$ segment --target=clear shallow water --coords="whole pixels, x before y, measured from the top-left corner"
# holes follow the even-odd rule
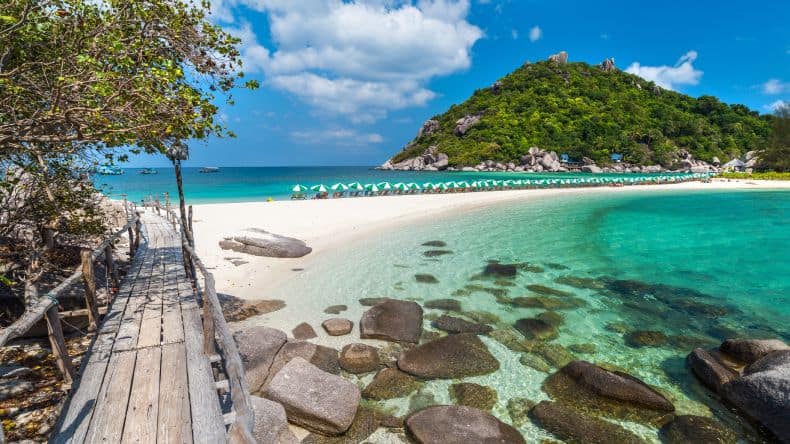
[[[547,310],[515,307],[507,303],[508,298],[536,295],[525,287],[536,283],[567,292],[584,301],[584,307],[557,311],[565,317],[556,342],[563,345],[594,343],[596,351],[590,354],[575,353],[577,358],[616,365],[668,393],[680,413],[713,414],[734,426],[732,416],[718,409],[684,367],[683,360],[692,347],[717,345],[726,337],[790,337],[790,191],[688,192],[657,190],[652,194],[620,193],[615,195],[559,196],[555,199],[488,208],[459,216],[434,220],[372,237],[342,250],[327,253],[267,297],[305,301],[297,309],[316,314],[331,304],[347,304],[350,310],[341,314],[357,321],[364,308],[356,302],[359,298],[384,296],[421,301],[450,297],[461,302],[464,312],[485,311],[499,318],[496,328],[512,324],[519,318],[532,317]],[[512,397],[526,397],[536,402],[549,397],[540,389],[546,374],[520,364],[518,355],[489,337],[483,339],[501,363],[501,369],[490,375],[464,379],[496,388],[500,397],[493,414],[510,423],[506,402]],[[511,264],[527,262],[543,268],[542,272],[520,271],[510,287],[498,286],[491,280],[475,280],[489,259]],[[656,330],[669,336],[668,344],[657,347],[632,348],[625,343],[623,331]],[[594,278],[604,289],[580,289],[554,282],[562,276]],[[454,381],[431,381],[426,388],[439,404],[451,402],[447,387]],[[635,424],[625,424],[648,440],[657,441],[656,430]],[[530,423],[520,429],[532,442],[546,434]],[[499,298],[485,291],[457,291],[470,284],[499,289]],[[385,402],[402,415],[408,410],[408,398]],[[415,273],[428,273],[439,279],[437,284],[416,283]],[[452,250],[452,254],[431,258],[423,256],[426,249]],[[422,247],[423,241],[444,240],[448,247]],[[444,312],[426,308],[428,318]]]
[[[328,186],[338,182],[347,183],[358,181],[362,183],[401,182],[450,181],[492,179],[560,178],[590,176],[592,174],[570,173],[543,173],[539,174],[513,173],[485,173],[380,171],[365,167],[222,167],[219,173],[200,173],[198,168],[183,168],[183,179],[187,201],[193,204],[256,201],[263,201],[270,197],[274,199],[288,199],[295,184],[311,185],[324,184]],[[107,194],[116,198],[125,193],[130,200],[138,202],[151,194],[169,192],[172,197],[176,195],[175,175],[172,168],[154,168],[159,173],[152,175],[139,175],[140,169],[124,169],[125,174],[116,176],[93,176],[94,183]],[[622,177],[622,175],[604,175],[596,174],[595,177]]]

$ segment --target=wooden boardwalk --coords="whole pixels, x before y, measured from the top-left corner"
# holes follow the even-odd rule
[[[146,443],[217,443],[226,441],[226,430],[211,362],[204,352],[201,312],[190,283],[184,271],[180,234],[164,219],[149,211],[143,214],[142,242],[88,353],[83,360],[80,378],[62,412],[51,439],[55,443],[135,442]]]

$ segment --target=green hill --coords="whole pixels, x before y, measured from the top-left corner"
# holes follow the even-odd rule
[[[600,164],[608,164],[611,153],[623,153],[627,162],[644,165],[657,164],[669,167],[676,163],[678,150],[684,148],[697,159],[710,162],[716,157],[725,161],[749,151],[764,148],[771,131],[772,116],[759,114],[743,105],[728,105],[711,96],[693,97],[665,89],[632,74],[583,63],[561,63],[554,60],[523,65],[488,88],[479,89],[466,101],[433,118],[438,124],[428,121],[415,139],[391,160],[395,163],[423,154],[429,146],[437,146],[436,152],[448,154],[450,166],[473,165],[485,160],[516,162],[533,146],[549,151],[568,154],[575,159],[590,158]],[[473,124],[464,132],[456,129],[459,120],[468,117]]]

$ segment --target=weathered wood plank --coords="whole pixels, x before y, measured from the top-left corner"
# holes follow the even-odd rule
[[[137,358],[134,370],[133,382],[128,404],[121,442],[126,443],[151,443],[156,442],[160,387],[160,370],[162,349],[158,347],[151,347],[137,350]]]
[[[127,407],[131,390],[137,354],[134,350],[129,352],[115,353],[111,355],[103,381],[97,381],[101,388],[96,398],[93,416],[90,422],[85,442],[90,443],[96,443],[100,442],[119,443],[123,432]]]
[[[92,250],[86,249],[82,249],[80,253],[82,265],[82,271],[86,306],[89,311],[89,324],[88,331],[93,332],[97,330],[99,320],[97,299],[96,298],[96,285],[94,273],[93,256]]]
[[[186,350],[183,343],[163,345],[161,367],[158,428],[158,443],[192,443],[191,416],[190,410]]]
[[[174,247],[169,247],[165,269],[163,296],[162,337],[162,343],[165,344],[183,342],[184,338],[184,331],[181,313],[181,296],[179,291],[178,282],[179,276],[183,275],[182,266],[177,261],[177,255]]]

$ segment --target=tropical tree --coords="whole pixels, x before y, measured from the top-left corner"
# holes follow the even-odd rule
[[[761,162],[760,168],[764,170],[770,170],[782,172],[790,171],[790,105],[784,104],[776,110],[773,125],[773,133],[768,146],[760,155]]]

